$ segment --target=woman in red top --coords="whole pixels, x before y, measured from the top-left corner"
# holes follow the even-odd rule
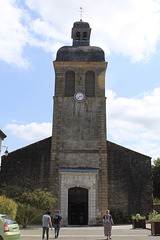
[[[106,212],[106,215],[103,216],[103,221],[104,231],[104,235],[107,236],[107,240],[110,239],[111,239],[111,235],[112,225],[114,225],[114,223],[111,214],[110,216],[110,212],[108,209]]]

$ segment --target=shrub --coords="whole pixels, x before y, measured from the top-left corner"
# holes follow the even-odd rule
[[[23,226],[23,228],[24,228],[28,227],[26,226],[32,223],[37,217],[38,216],[42,215],[42,212],[38,209],[33,207],[28,204],[23,204],[19,203],[18,206],[17,214],[16,218],[17,222]]]
[[[23,202],[30,204],[32,206],[45,211],[49,209],[52,209],[56,202],[56,198],[54,198],[52,192],[51,192],[47,189],[41,190],[43,189],[35,189],[33,192],[29,191],[24,192],[23,195]]]
[[[157,213],[154,209],[153,212],[149,214],[148,219],[150,222],[153,221],[157,221],[158,220],[159,222],[160,218],[160,214],[158,214],[158,211]]]
[[[54,198],[52,192],[47,189],[48,188],[43,189],[43,190],[39,188],[34,190],[27,189],[22,187],[16,186],[15,185],[11,186],[3,185],[1,189],[0,190],[0,194],[13,199],[15,202],[25,204],[23,203],[28,204],[36,208],[41,209],[44,211],[49,210],[47,209],[52,209],[56,203],[56,198]]]
[[[0,211],[1,213],[10,215],[13,219],[15,219],[17,211],[17,204],[11,199],[5,197],[7,196],[0,196]]]
[[[132,220],[136,220],[137,221],[141,219],[146,219],[146,217],[145,216],[141,216],[138,212],[136,215],[132,215]]]
[[[1,189],[0,190],[0,194],[6,195],[6,197],[9,197],[14,199],[14,200],[18,205],[17,215],[16,219],[24,228],[35,220],[39,222],[44,212],[54,208],[54,207],[56,203],[56,198],[54,198],[52,192],[45,188],[43,190],[39,188],[39,189],[32,190],[13,185],[14,186],[11,186],[3,185]]]
[[[9,198],[12,199],[14,199],[17,203],[17,201],[20,202],[23,194],[26,190],[26,188],[14,185],[5,185],[5,184],[1,186],[0,191],[0,195],[4,195]]]
[[[160,204],[160,199],[156,197],[156,198],[153,199],[153,203],[156,204]]]

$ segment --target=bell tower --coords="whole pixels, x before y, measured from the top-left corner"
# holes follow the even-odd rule
[[[54,196],[58,199],[56,208],[60,209],[63,216],[63,221],[65,225],[73,224],[80,225],[88,224],[93,225],[100,223],[103,215],[108,207],[108,190],[107,161],[106,136],[106,109],[105,86],[105,74],[107,66],[105,59],[103,50],[98,47],[90,46],[90,40],[91,28],[87,22],[80,21],[73,23],[72,33],[73,45],[60,48],[57,53],[56,60],[54,61],[55,77],[55,93],[54,100],[53,123],[50,169],[50,186],[54,193]]]
[[[81,22],[78,22],[74,23],[74,25],[72,29],[72,36],[73,42],[73,46],[89,46],[90,41],[90,37],[91,29],[88,23],[80,21]]]

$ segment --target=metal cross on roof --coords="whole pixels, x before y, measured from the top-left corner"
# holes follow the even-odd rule
[[[82,15],[84,11],[81,5],[80,10],[80,21],[82,21]]]

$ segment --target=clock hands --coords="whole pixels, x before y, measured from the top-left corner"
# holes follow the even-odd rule
[[[80,97],[79,95],[77,99],[79,100],[83,99],[82,98],[81,94]]]

